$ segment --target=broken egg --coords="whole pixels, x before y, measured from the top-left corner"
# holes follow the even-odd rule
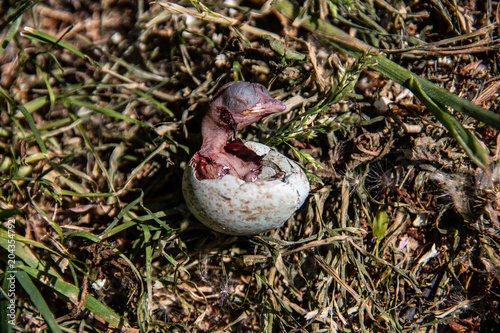
[[[218,232],[233,235],[253,235],[281,227],[304,202],[309,194],[309,183],[302,169],[294,162],[266,145],[254,142],[246,142],[245,146],[252,150],[258,155],[262,157],[262,171],[256,180],[252,182],[245,181],[232,175],[227,175],[218,179],[207,179],[199,180],[196,176],[194,168],[190,166],[186,168],[183,178],[183,192],[187,205],[195,217],[206,226]]]
[[[185,170],[183,178],[183,194],[187,205],[195,217],[206,226],[218,232],[233,235],[252,235],[278,228],[283,225],[304,202],[309,192],[309,183],[302,169],[294,162],[270,147],[256,142],[246,142],[238,138],[236,131],[263,118],[270,114],[285,111],[285,103],[271,97],[268,90],[260,84],[247,82],[232,82],[223,86],[214,96],[202,121],[201,128],[203,140],[201,149],[195,153]]]

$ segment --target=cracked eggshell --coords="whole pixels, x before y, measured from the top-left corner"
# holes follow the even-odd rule
[[[253,142],[246,142],[245,145],[259,155],[264,156],[262,160],[263,167],[261,173],[255,182],[246,182],[231,175],[227,175],[219,179],[212,179],[198,180],[192,167],[188,164],[183,177],[183,193],[188,207],[198,220],[208,227],[219,232],[232,235],[253,235],[281,227],[295,211],[301,207],[308,195],[310,187],[306,176],[300,167],[294,162],[266,145]]]

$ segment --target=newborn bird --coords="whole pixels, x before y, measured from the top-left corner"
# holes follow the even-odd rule
[[[202,121],[201,128],[203,140],[202,147],[193,157],[190,162],[195,171],[196,178],[200,180],[207,179],[217,179],[229,174],[251,183],[256,180],[262,168],[261,157],[246,147],[236,135],[236,131],[256,122],[270,114],[284,111],[286,107],[284,103],[271,97],[267,89],[259,84],[239,81],[225,84],[214,96]],[[228,142],[233,134],[235,140]]]

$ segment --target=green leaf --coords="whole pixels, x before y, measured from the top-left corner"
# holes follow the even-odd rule
[[[41,76],[44,81],[47,88],[48,94],[49,95],[50,107],[49,115],[50,115],[54,108],[56,97],[54,93],[54,91],[51,84],[50,83],[49,78],[48,78],[43,70],[39,64],[36,65],[40,76]]]
[[[387,230],[388,226],[388,216],[387,212],[383,209],[379,209],[376,213],[375,217],[373,221],[373,236],[377,238],[378,239],[382,238],[385,234]]]
[[[155,105],[160,109],[166,113],[168,115],[173,118],[175,118],[175,115],[171,110],[155,99],[148,94],[140,91],[141,90],[136,89],[132,89],[133,92],[140,96],[144,98]]]
[[[484,170],[488,172],[489,157],[488,152],[479,141],[471,132],[464,128],[459,121],[444,109],[444,107],[439,105],[429,98],[423,90],[416,79],[410,78],[407,84],[418,98],[425,105],[450,133],[453,137],[462,147],[469,157],[479,166]]]
[[[69,97],[65,100],[73,105],[83,107],[95,111],[104,115],[110,117],[130,122],[139,125],[143,127],[153,127],[150,125],[145,123],[118,112],[112,109],[96,105],[88,102],[82,101],[74,97]]]
[[[89,232],[85,231],[77,231],[79,232],[74,232],[68,235],[67,235],[65,239],[68,240],[68,239],[78,237],[82,238],[86,238],[94,242],[98,243],[102,240],[99,237]]]
[[[145,253],[146,277],[147,295],[147,299],[148,309],[152,304],[152,264],[151,266],[153,251],[151,239],[151,234],[149,226],[142,224],[141,227],[143,231],[144,242],[145,246]]]
[[[273,51],[277,53],[281,56],[288,60],[303,60],[307,57],[305,55],[294,51],[285,47],[285,45],[280,41],[269,35],[263,35],[262,38],[269,43],[269,45]]]
[[[1,292],[4,296],[0,298],[0,332],[11,333],[12,331],[12,327],[11,323],[14,318],[10,317],[10,311],[9,306],[11,307],[13,306],[8,297],[9,290],[9,286],[11,282],[9,279],[9,274],[4,274],[4,279],[3,277]],[[15,317],[15,312],[13,314]]]
[[[14,274],[19,282],[30,298],[32,302],[41,314],[49,328],[50,328],[52,332],[57,333],[62,332],[46,302],[43,297],[39,291],[33,283],[30,278],[25,272],[21,270],[17,270]]]
[[[82,58],[86,58],[85,54],[80,51],[71,45],[53,36],[41,31],[34,29],[30,27],[25,27],[23,33],[22,31],[21,36],[31,39],[36,40],[43,43],[55,45],[58,45],[64,48]]]
[[[38,129],[31,115],[25,107],[21,105],[17,105],[16,101],[15,101],[5,92],[1,86],[0,87],[0,94],[4,95],[4,96],[11,105],[19,110],[23,115],[28,123],[30,128],[32,131],[36,141],[42,153],[45,154],[47,153],[47,149],[42,138]]]
[[[64,281],[60,278],[57,278],[49,274],[44,271],[45,262],[40,260],[40,269],[24,266],[18,267],[21,269],[32,277],[40,280],[40,281],[66,297],[75,305],[79,304],[80,300],[80,289],[73,285]],[[83,306],[115,327],[123,327],[123,318],[91,295],[87,295],[83,304]]]
[[[80,304],[80,289],[74,285],[64,281],[60,274],[51,266],[36,256],[28,246],[27,244],[34,245],[58,255],[56,252],[35,241],[16,235],[14,238],[16,241],[15,255],[20,260],[16,260],[18,272],[24,272],[49,287],[68,298],[72,303],[76,305]],[[103,304],[91,295],[87,295],[83,304],[83,306],[115,327],[122,327],[126,325],[126,321],[110,308]],[[9,237],[8,231],[1,227],[0,232],[0,246],[7,250]],[[37,307],[40,306],[32,300]],[[21,279],[26,278],[23,275]],[[43,309],[39,308],[40,312]],[[23,261],[26,265],[22,264]],[[29,283],[24,280],[23,282]]]
[[[7,219],[16,215],[20,213],[20,211],[19,210],[15,208],[5,209],[0,208],[0,220],[7,220]]]
[[[46,96],[42,96],[37,98],[36,98],[29,101],[23,105],[24,107],[30,114],[40,109],[45,106],[49,102],[49,98]]]
[[[17,33],[18,30],[21,23],[22,16],[19,16],[9,27],[8,31],[2,39],[0,45],[0,56],[4,51],[8,44]]]
[[[19,109],[26,119],[28,123],[30,128],[32,131],[36,141],[42,153],[46,154],[47,153],[47,149],[38,129],[31,115],[28,111],[24,106],[18,105],[17,109]]]
[[[498,129],[500,129],[500,115],[482,108],[465,99],[461,98],[423,78],[420,77],[398,65],[381,55],[376,55],[375,58],[377,60],[375,64],[370,66],[372,68],[387,76],[387,77],[404,86],[410,90],[420,99],[415,90],[416,85],[410,86],[410,80],[412,79],[418,83],[420,90],[426,95],[428,100],[431,100],[435,103],[448,106],[459,112]],[[425,104],[423,100],[420,101]]]
[[[38,0],[27,0],[29,1],[24,0],[26,1],[21,1],[11,2],[11,6],[12,5],[16,3],[21,3],[18,9],[14,12],[9,14],[5,19],[0,25],[0,31],[1,31],[6,28],[4,27],[9,27],[9,30],[7,36],[10,32],[12,34],[11,30],[13,25],[14,27],[17,23],[17,22],[13,24],[11,23],[22,18],[22,15],[30,9],[40,1]],[[7,45],[1,45],[4,47]],[[17,29],[13,29],[16,30],[17,32]],[[2,4],[4,3],[3,1]]]

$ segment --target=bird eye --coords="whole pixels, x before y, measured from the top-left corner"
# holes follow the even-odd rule
[[[258,84],[256,84],[255,87],[256,92],[259,92],[263,94],[268,97],[270,97],[270,93],[268,89],[262,85]]]

